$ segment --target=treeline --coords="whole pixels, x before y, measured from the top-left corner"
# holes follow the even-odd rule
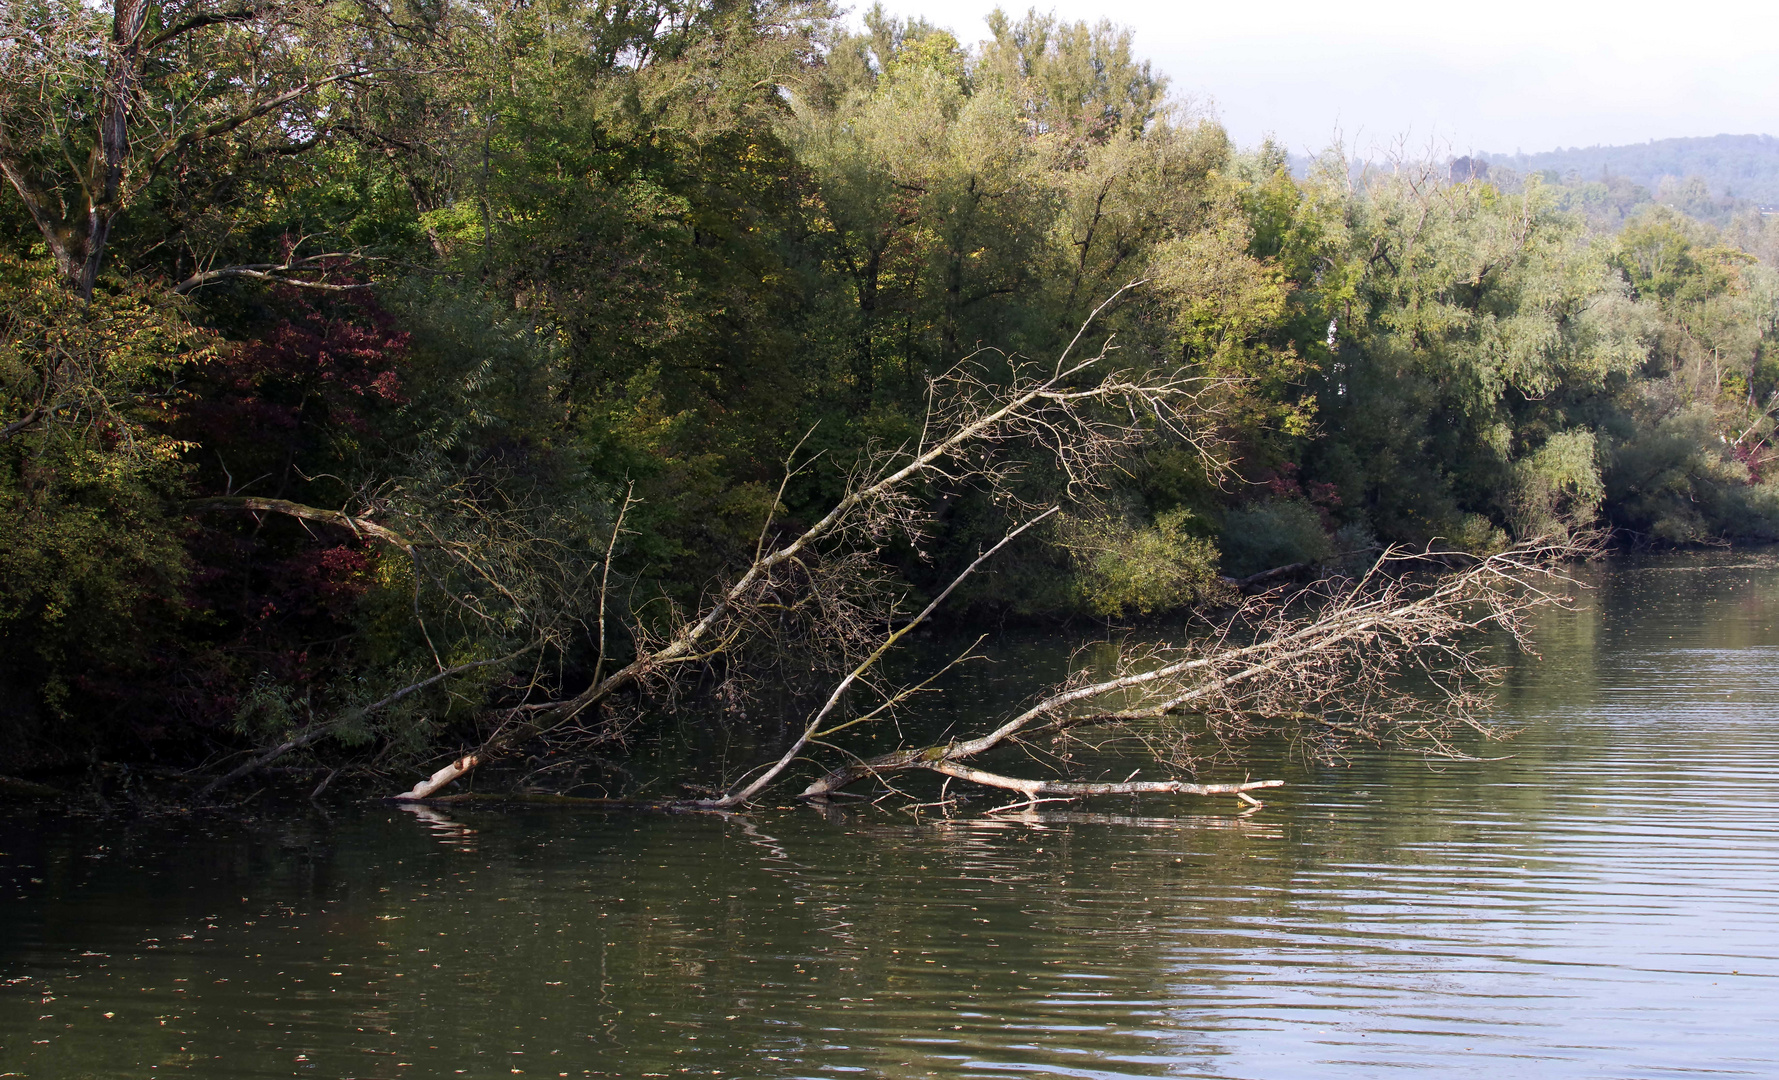
[[[1779,250],[1779,230],[1772,207],[1714,187],[1705,175],[1660,176],[1646,186],[1622,175],[1604,174],[1590,178],[1573,170],[1561,171],[1550,169],[1525,173],[1479,158],[1459,157],[1449,163],[1448,172],[1452,180],[1484,180],[1503,190],[1518,194],[1531,182],[1550,189],[1560,209],[1580,216],[1593,231],[1612,232],[1655,208],[1664,208],[1719,229],[1729,242],[1770,262]],[[1302,161],[1294,163],[1302,171]]]
[[[1779,408],[1779,276],[1727,234],[1666,207],[1646,207],[1604,232],[1553,185],[1452,181],[1442,166],[1411,162],[1353,179],[1339,154],[1301,181],[1276,149],[1239,150],[1213,121],[1178,107],[1120,28],[996,14],[981,44],[874,9],[856,34],[809,0],[519,4],[494,10],[439,0],[282,3],[20,0],[3,17],[0,158],[11,191],[0,208],[0,723],[23,760],[51,764],[89,753],[194,754],[314,732],[376,764],[459,743],[499,705],[573,695],[665,634],[776,532],[816,521],[844,495],[862,457],[916,445],[936,379],[966,361],[986,387],[1059,354],[1102,304],[1090,347],[1112,336],[1117,371],[1181,370],[1206,379],[1213,454],[1156,422],[1085,490],[1029,430],[1026,466],[1004,484],[925,482],[904,531],[840,540],[908,610],[1040,503],[1066,507],[955,596],[957,617],[1129,617],[1226,602],[1229,580],[1287,564],[1359,560],[1382,544],[1443,542],[1476,552],[1605,523],[1627,541],[1683,544],[1779,538],[1773,419]]]
[[[1740,135],[1719,134],[1714,136],[1660,139],[1638,144],[1565,148],[1536,153],[1484,153],[1476,155],[1494,168],[1507,168],[1521,175],[1539,173],[1552,180],[1579,180],[1585,182],[1626,181],[1656,193],[1666,184],[1679,184],[1696,177],[1711,197],[1746,200],[1768,206],[1779,205],[1779,137],[1758,134]]]

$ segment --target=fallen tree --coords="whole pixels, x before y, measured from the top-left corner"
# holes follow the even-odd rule
[[[430,798],[480,766],[526,752],[569,761],[622,737],[617,708],[649,690],[672,691],[684,674],[718,664],[745,674],[750,664],[797,652],[835,679],[786,747],[721,790],[675,805],[706,810],[743,807],[799,768],[820,769],[801,797],[821,800],[868,778],[885,785],[898,773],[922,771],[1035,800],[1144,792],[1251,797],[1274,782],[1201,783],[1193,776],[1205,737],[1221,747],[1261,730],[1289,729],[1325,756],[1354,740],[1406,742],[1435,753],[1457,754],[1448,737],[1461,727],[1488,733],[1486,687],[1497,673],[1485,661],[1480,631],[1498,630],[1523,644],[1525,613],[1561,597],[1559,564],[1578,553],[1572,544],[1532,544],[1482,560],[1458,551],[1386,551],[1365,574],[1249,596],[1213,632],[1188,642],[1121,650],[1109,678],[1081,674],[978,736],[864,756],[838,739],[874,733],[938,675],[901,686],[882,677],[883,660],[995,554],[1057,511],[1017,499],[1015,478],[1042,459],[1069,497],[1087,497],[1129,450],[1161,439],[1192,447],[1216,475],[1219,396],[1232,382],[1186,369],[1135,371],[1115,366],[1110,339],[1085,360],[1071,355],[1122,290],[1093,314],[1061,356],[1044,367],[997,353],[978,354],[929,384],[929,417],[917,441],[867,454],[836,504],[801,531],[779,532],[776,512],[763,523],[752,559],[696,609],[655,628],[620,613],[633,652],[622,664],[606,655],[611,559],[631,500],[616,512],[602,560],[523,555],[534,542],[511,515],[455,512],[491,527],[449,527],[385,490],[351,513],[241,497],[206,500],[192,509],[275,513],[332,526],[390,546],[414,562],[416,590],[428,581],[469,619],[506,627],[499,656],[450,664],[435,650],[436,670],[364,708],[366,712],[462,672],[555,647],[577,625],[600,643],[592,681],[576,694],[549,694],[564,678],[530,675],[515,699],[491,706],[480,742],[450,750],[446,763],[393,799]],[[987,488],[1017,522],[912,616],[878,555],[893,536],[919,544],[928,523],[927,494],[934,486]],[[1132,740],[1175,777],[1105,781],[1066,776],[1070,748],[1087,740]],[[1023,778],[983,767],[976,758],[1014,748],[1049,760],[1052,776]],[[285,740],[214,783],[213,788],[328,734],[320,724]],[[811,464],[794,449],[785,466],[785,485]],[[1422,690],[1405,690],[1407,675],[1419,675]]]
[[[1491,630],[1528,649],[1527,618],[1537,608],[1565,602],[1569,586],[1562,564],[1589,551],[1584,543],[1569,539],[1525,544],[1448,574],[1427,573],[1428,552],[1388,551],[1358,579],[1331,577],[1291,594],[1250,598],[1215,632],[1198,640],[1120,652],[1112,678],[1095,679],[1083,673],[983,734],[938,744],[907,747],[835,767],[809,784],[800,797],[824,798],[867,778],[883,782],[897,773],[922,770],[1036,797],[1174,792],[1240,795],[1275,782],[1211,785],[1164,781],[1094,783],[1006,777],[964,763],[995,751],[1017,748],[1055,759],[1065,745],[1088,737],[1134,739],[1154,761],[1188,767],[1201,755],[1194,744],[1207,738],[1221,746],[1266,731],[1288,730],[1320,757],[1334,757],[1353,742],[1398,743],[1441,756],[1465,757],[1450,738],[1465,729],[1487,737],[1499,734],[1486,720],[1492,704],[1488,691],[1502,672],[1489,658]]]
[[[602,644],[591,683],[572,695],[540,693],[567,680],[531,678],[519,699],[488,710],[491,723],[479,745],[452,751],[451,761],[496,762],[529,745],[546,744],[558,752],[581,753],[620,737],[623,726],[602,715],[619,694],[674,687],[680,673],[722,661],[737,669],[774,652],[810,654],[813,667],[845,675],[843,687],[873,682],[877,660],[933,608],[908,621],[900,607],[902,595],[878,555],[893,536],[920,544],[929,517],[923,492],[936,484],[990,489],[1028,523],[1011,531],[1009,541],[1042,515],[1011,495],[1013,478],[1041,458],[1069,492],[1088,492],[1132,448],[1160,437],[1196,449],[1216,472],[1218,398],[1234,381],[1186,369],[1134,370],[1116,365],[1110,337],[1090,356],[1076,354],[1103,314],[1140,282],[1132,282],[1096,309],[1062,353],[1047,365],[985,349],[929,383],[928,420],[913,443],[870,451],[852,468],[844,494],[826,513],[798,532],[780,530],[777,507],[762,525],[752,561],[714,589],[700,609],[650,625],[632,615],[624,625],[633,651],[625,663],[610,662],[605,650],[609,567],[624,513],[617,513],[604,559],[591,564],[540,554],[513,512],[489,512],[470,496],[416,497],[414,482],[392,482],[357,495],[358,509],[329,510],[271,499],[230,496],[191,503],[191,511],[275,514],[332,526],[392,547],[413,562],[416,590],[425,587],[468,620],[519,627],[499,634],[486,651],[543,650],[583,627]],[[250,762],[254,769],[319,737],[304,732]],[[783,471],[785,485],[813,464],[794,449]],[[435,680],[452,665],[434,648],[436,671],[409,685]],[[713,802],[737,806],[753,793],[729,792]],[[598,581],[598,603],[584,593]]]
[[[1453,739],[1462,730],[1490,739],[1502,734],[1490,724],[1491,689],[1503,672],[1490,653],[1500,647],[1529,648],[1528,619],[1537,609],[1566,602],[1573,586],[1563,567],[1593,549],[1575,539],[1532,542],[1480,560],[1457,552],[1387,550],[1367,572],[1355,578],[1329,577],[1294,592],[1249,598],[1213,632],[1185,642],[1120,650],[1110,677],[1095,678],[1085,669],[1026,707],[978,735],[909,746],[865,758],[833,740],[844,731],[856,734],[887,722],[894,707],[929,684],[875,688],[879,700],[853,717],[829,721],[839,701],[968,574],[1034,521],[1011,532],[837,685],[786,751],[728,791],[702,800],[651,800],[654,808],[727,810],[747,805],[814,750],[825,750],[845,761],[819,774],[797,797],[821,802],[865,780],[893,794],[898,773],[927,773],[1018,796],[1002,810],[1097,796],[1160,794],[1231,797],[1259,807],[1253,793],[1283,784],[1270,778],[1207,783],[1186,779],[1094,781],[1067,776],[1071,746],[1133,742],[1150,762],[1184,773],[1255,734],[1285,732],[1317,757],[1335,758],[1355,744],[1393,744],[1442,757],[1468,757]],[[1050,776],[1017,776],[974,764],[996,753],[1020,752]],[[422,785],[431,794],[475,765],[464,758]],[[1437,570],[1447,563],[1469,564],[1461,571]]]

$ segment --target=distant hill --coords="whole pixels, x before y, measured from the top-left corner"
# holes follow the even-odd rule
[[[1554,173],[1552,180],[1570,183],[1622,179],[1660,193],[1666,179],[1669,187],[1692,176],[1702,178],[1713,196],[1752,202],[1767,207],[1779,207],[1779,139],[1769,135],[1724,135],[1656,140],[1641,144],[1560,149],[1534,154],[1477,153],[1472,158],[1487,163],[1492,171],[1506,168],[1523,176],[1533,173]]]

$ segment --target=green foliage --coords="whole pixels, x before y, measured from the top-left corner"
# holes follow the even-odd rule
[[[59,724],[129,693],[118,684],[141,672],[166,626],[187,569],[176,520],[167,503],[184,488],[183,445],[166,434],[166,417],[185,401],[175,375],[206,360],[212,339],[190,326],[183,308],[150,290],[102,286],[89,304],[70,296],[47,260],[22,261],[0,254],[0,479],[0,678],[13,724]]]
[[[1180,509],[1160,513],[1152,526],[1136,526],[1115,517],[1069,518],[1060,526],[1061,541],[1071,558],[1082,608],[1098,617],[1117,617],[1132,614],[1146,615],[1225,601],[1229,594],[1218,575],[1218,551],[1208,540],[1190,534],[1190,512]]]
[[[1418,544],[1440,537],[1487,547],[1493,527],[1508,524],[1521,486],[1514,463],[1516,449],[1571,428],[1591,409],[1599,409],[1646,360],[1652,322],[1598,244],[1536,184],[1515,195],[1482,183],[1444,184],[1428,169],[1405,168],[1352,185],[1337,159],[1304,188],[1289,226],[1278,226],[1281,261],[1300,287],[1291,295],[1298,348],[1315,363],[1316,416],[1321,432],[1303,452],[1303,482],[1324,485],[1338,496],[1337,519],[1370,525],[1386,541]],[[1275,197],[1266,204],[1275,221],[1280,214]]]
[[[1022,112],[1029,116],[1038,130],[1089,142],[1142,137],[1163,113],[1167,78],[1154,73],[1149,62],[1134,58],[1132,31],[1102,20],[1096,24],[1059,22],[1054,14],[1040,15],[1034,8],[1015,23],[998,7],[986,19],[992,35],[978,63],[979,79],[1015,90],[1023,100]]]
[[[1615,523],[1662,543],[1689,544],[1731,539],[1779,540],[1779,508],[1771,483],[1751,485],[1747,467],[1725,452],[1727,448],[1719,438],[1713,408],[1697,401],[1643,423],[1614,448],[1611,466],[1605,474],[1605,490]]]
[[[1514,534],[1523,537],[1563,537],[1594,522],[1606,493],[1598,466],[1596,441],[1592,431],[1572,430],[1553,434],[1535,453],[1514,463],[1514,493],[1509,518]]]

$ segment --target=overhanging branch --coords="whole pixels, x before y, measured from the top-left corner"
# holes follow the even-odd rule
[[[194,500],[186,503],[184,509],[193,512],[220,511],[245,512],[270,512],[346,528],[357,535],[371,537],[390,544],[412,557],[416,545],[403,535],[365,518],[348,515],[343,512],[308,506],[287,500],[240,496],[228,496]]]

